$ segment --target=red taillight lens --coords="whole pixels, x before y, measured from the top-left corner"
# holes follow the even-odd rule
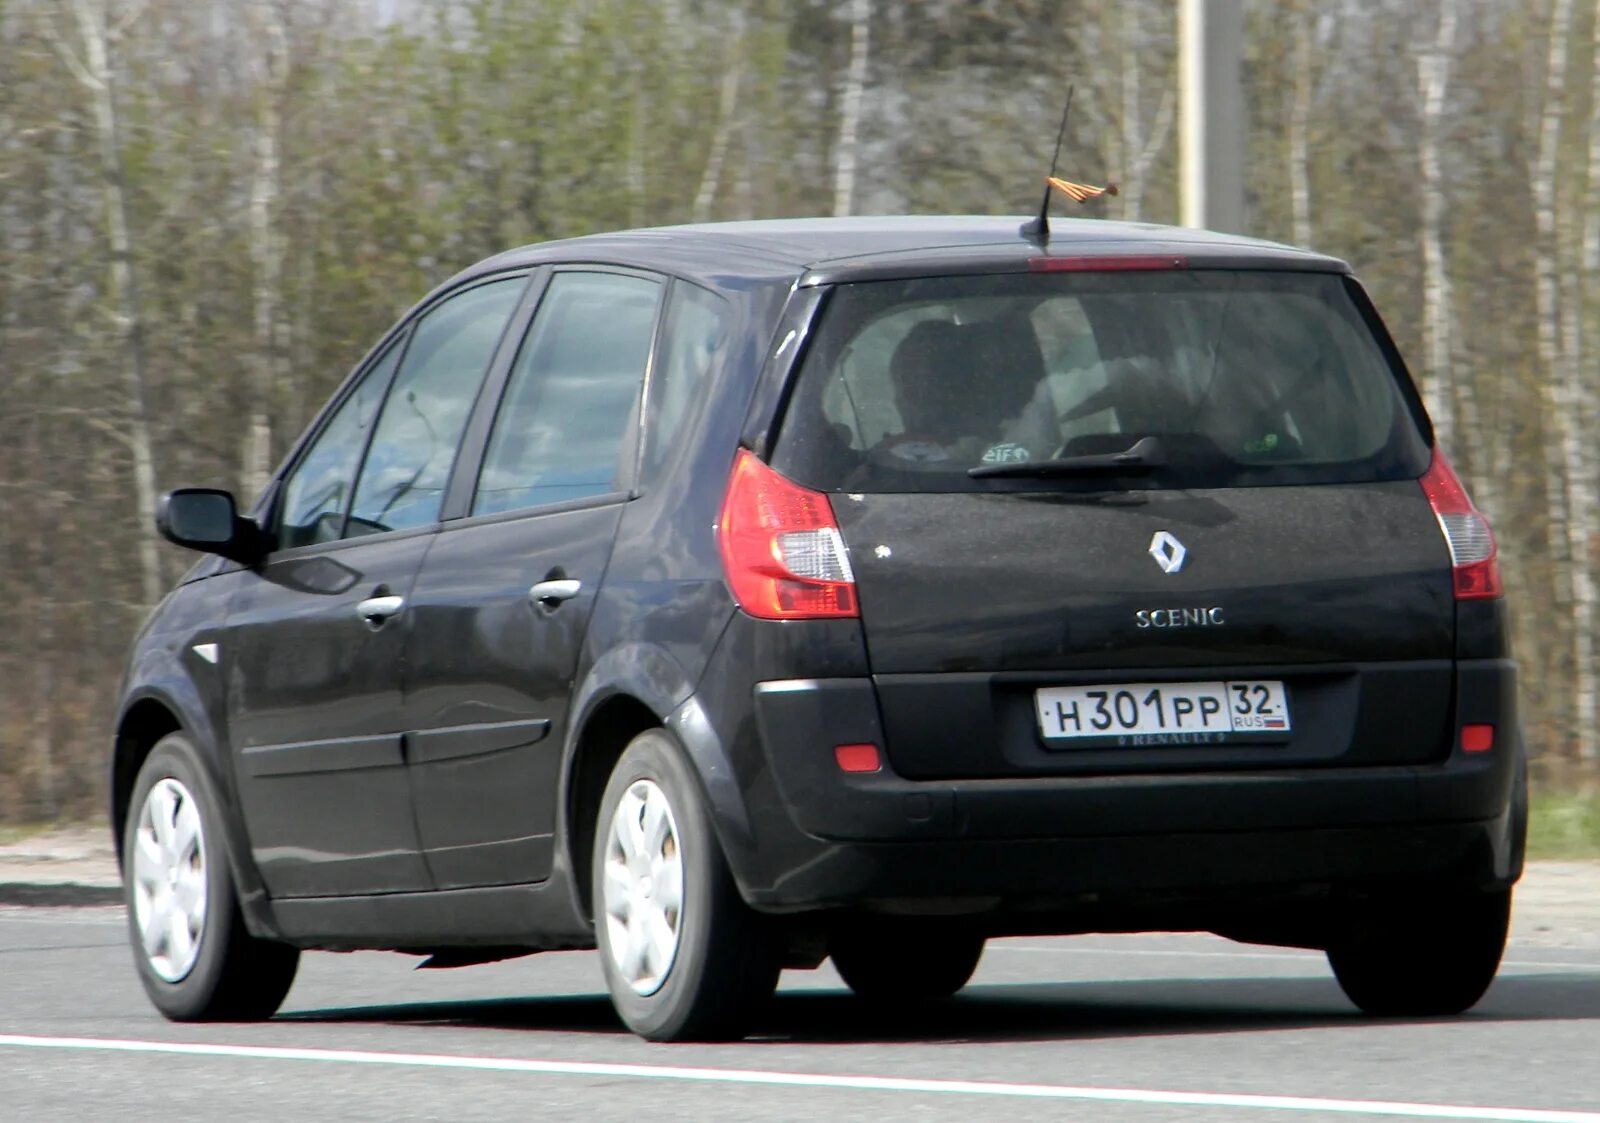
[[[1461,729],[1461,749],[1467,753],[1481,753],[1490,751],[1493,747],[1495,730],[1493,724],[1466,724]]]
[[[1474,505],[1442,452],[1436,448],[1432,463],[1420,482],[1437,518],[1452,558],[1455,596],[1457,600],[1490,599],[1501,596],[1503,591],[1495,540],[1488,520]]]
[[[740,450],[733,468],[718,524],[718,542],[728,583],[740,607],[750,615],[765,619],[820,619],[858,616],[853,572],[827,496],[801,487],[764,464],[748,450]]]

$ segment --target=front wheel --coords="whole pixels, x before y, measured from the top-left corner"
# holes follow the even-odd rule
[[[183,735],[174,733],[161,740],[146,759],[133,790],[123,836],[123,869],[130,936],[140,980],[156,1008],[174,1021],[250,1021],[268,1019],[280,1006],[295,977],[300,952],[291,946],[255,938],[245,928],[229,872],[221,810],[213,805],[194,746]]]
[[[1490,892],[1468,891],[1391,902],[1385,908],[1373,904],[1369,917],[1335,940],[1328,949],[1328,960],[1344,993],[1365,1013],[1382,1016],[1434,1016],[1459,1014],[1477,1003],[1494,979],[1506,941],[1512,895],[1509,888]]]
[[[870,1002],[886,1005],[920,1004],[947,998],[963,987],[975,971],[985,945],[985,937],[967,928],[932,919],[884,918],[843,928],[830,940],[830,954],[838,973],[857,996]]]
[[[597,943],[613,1005],[626,1025],[641,1037],[658,1041],[739,1039],[775,988],[780,965],[768,925],[742,901],[723,857],[693,771],[675,740],[662,730],[649,730],[634,739],[619,759],[601,801],[592,867]]]

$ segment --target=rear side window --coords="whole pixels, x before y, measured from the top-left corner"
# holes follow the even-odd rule
[[[723,299],[708,291],[682,281],[674,284],[666,316],[664,339],[659,359],[651,376],[651,413],[648,427],[643,475],[646,481],[657,479],[689,415],[691,405],[698,399],[713,361],[727,334],[729,307]]]
[[[972,276],[842,285],[831,295],[800,375],[775,453],[774,466],[809,487],[850,491],[919,491],[1062,488],[1216,487],[1365,481],[1420,476],[1427,451],[1395,372],[1341,277],[1332,274],[1197,270],[1189,271]],[[967,471],[982,466],[1102,456],[1127,450],[1146,437],[1155,437],[1161,465],[1135,474],[1092,472],[1000,479],[972,479]]]
[[[472,514],[481,515],[603,495],[618,489],[624,441],[636,416],[641,389],[653,339],[661,284],[655,280],[624,274],[563,272],[553,278],[519,352],[494,424],[474,498]]]

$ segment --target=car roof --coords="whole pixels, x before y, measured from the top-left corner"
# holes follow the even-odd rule
[[[1199,229],[1094,219],[1052,218],[1048,244],[1043,248],[1020,233],[1026,217],[912,215],[754,220],[634,229],[529,245],[497,255],[464,272],[464,276],[550,262],[583,262],[660,269],[719,287],[743,287],[766,281],[825,283],[883,276],[1027,268],[1030,259],[1086,256],[1183,256],[1192,265],[1219,267],[1261,267],[1348,272],[1345,262],[1277,243]]]

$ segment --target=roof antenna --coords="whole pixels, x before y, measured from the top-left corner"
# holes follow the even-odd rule
[[[1070,86],[1058,133],[1050,171],[1037,217],[1022,225],[1019,232],[1042,249],[1048,245],[1050,233],[1049,212],[1052,190],[1059,190],[1076,201],[1082,203],[1102,195],[1116,195],[1119,191],[1114,183],[1103,187],[1081,184],[1058,178],[1056,174],[1076,84]]]

